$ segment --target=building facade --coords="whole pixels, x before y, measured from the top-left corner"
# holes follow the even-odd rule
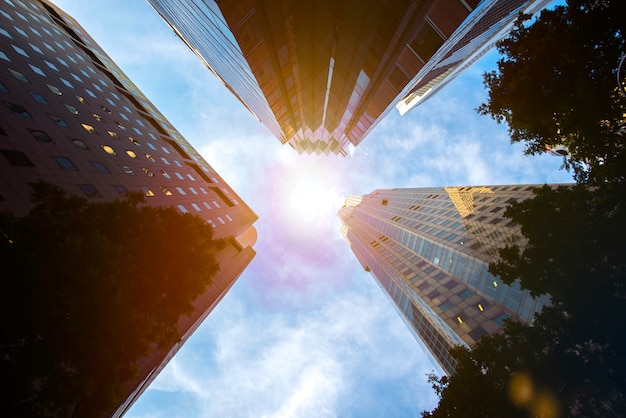
[[[271,1],[257,0],[222,1],[208,0],[148,0],[170,27],[240,101],[259,120],[284,144],[288,144],[300,153],[347,155],[348,145],[357,146],[395,105],[403,113],[424,101],[478,58],[509,30],[519,11],[534,13],[548,4],[549,0],[404,0],[385,1],[339,0],[334,1],[294,0]]]
[[[84,196],[94,201],[112,200],[124,196],[127,191],[142,191],[149,205],[178,207],[180,211],[196,214],[215,227],[215,238],[224,238],[227,246],[216,256],[221,268],[212,283],[196,301],[194,314],[180,319],[178,326],[183,340],[168,351],[155,351],[140,362],[140,376],[129,387],[114,416],[119,416],[125,412],[227,292],[256,254],[252,248],[257,234],[253,225],[257,216],[121,71],[76,21],[46,0],[5,0],[0,3],[0,176],[0,210],[22,215],[31,208],[29,184],[41,180],[62,186],[69,193]]]
[[[498,249],[507,245],[525,245],[518,225],[502,215],[509,202],[532,198],[532,185],[435,187],[429,188],[377,190],[362,197],[349,197],[338,213],[342,234],[363,268],[372,274],[381,288],[385,292],[413,333],[431,353],[446,373],[452,373],[456,364],[447,352],[456,344],[470,347],[483,336],[498,332],[506,318],[527,322],[532,321],[534,314],[550,302],[547,296],[533,298],[515,282],[509,287],[488,272],[488,265],[498,257]]]

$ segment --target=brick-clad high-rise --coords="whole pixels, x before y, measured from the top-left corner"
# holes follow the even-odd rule
[[[31,208],[29,184],[41,180],[62,186],[69,193],[85,196],[95,202],[119,198],[129,191],[142,191],[149,205],[177,207],[181,211],[196,214],[214,226],[216,238],[225,238],[226,246],[217,256],[221,269],[204,293],[195,301],[196,311],[178,322],[183,341],[167,351],[155,351],[140,362],[140,377],[130,386],[117,411],[111,411],[115,417],[126,411],[226,293],[253,258],[256,233],[253,224],[258,217],[233,190],[163,116],[73,19],[51,3],[43,0],[7,0],[0,2],[0,209],[22,215]]]

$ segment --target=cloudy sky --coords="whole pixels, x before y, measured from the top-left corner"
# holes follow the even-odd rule
[[[481,74],[495,67],[496,53],[490,53],[432,99],[402,117],[393,111],[347,158],[302,156],[283,146],[234,99],[143,0],[54,0],[57,5],[74,16],[170,121],[259,215],[257,256],[225,298],[128,413],[128,418],[179,417],[413,417],[435,406],[437,398],[426,381],[426,373],[440,370],[410,333],[372,277],[363,271],[339,234],[336,213],[346,195],[362,195],[379,188],[464,185],[571,182],[571,175],[558,169],[562,161],[552,156],[525,157],[520,146],[510,145],[505,128],[474,111],[485,97]]]

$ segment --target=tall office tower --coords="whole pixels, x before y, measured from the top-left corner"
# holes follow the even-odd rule
[[[533,185],[518,186],[444,187],[378,190],[362,197],[349,197],[339,213],[342,234],[364,269],[371,272],[416,337],[424,344],[447,373],[452,373],[455,365],[447,351],[455,345],[471,346],[483,336],[499,331],[506,317],[527,322],[549,301],[548,297],[533,298],[516,283],[508,287],[488,272],[488,264],[497,257],[499,248],[507,244],[525,245],[518,225],[502,215],[509,201],[531,198]]]
[[[261,0],[218,1],[214,0],[147,0],[188,46],[224,84],[283,144],[287,143],[300,153],[347,154],[348,144],[357,145],[396,104],[402,113],[422,102],[480,56],[510,29],[518,12],[535,13],[551,0],[405,0],[383,1],[343,0],[328,1],[308,0],[265,1]]]
[[[257,216],[163,116],[72,18],[46,0],[4,0],[0,5],[0,209],[24,215],[31,207],[29,184],[41,179],[61,186],[70,193],[85,196],[94,201],[112,200],[123,196],[128,190],[143,191],[148,204],[159,206],[176,206],[180,211],[195,213],[214,226],[216,238],[225,238],[227,245],[217,256],[220,269],[213,282],[195,302],[195,313],[178,321],[183,343],[227,292],[255,255],[252,247],[256,234],[253,224]],[[114,416],[120,416],[143,391],[180,347],[181,343],[166,351],[155,351],[140,363],[140,377],[131,385]]]

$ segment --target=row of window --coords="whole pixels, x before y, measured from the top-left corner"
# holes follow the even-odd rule
[[[21,72],[8,68],[8,71],[17,79],[26,83],[30,83],[29,79]],[[43,104],[50,104],[42,95],[36,93],[30,92],[31,95],[36,102]],[[46,84],[50,91],[57,95],[62,96],[63,92],[57,87],[50,84]],[[78,109],[71,105],[65,104],[65,106],[69,112],[75,115],[79,115],[80,113]],[[97,122],[103,122],[104,118],[100,115],[94,112],[92,115]],[[46,75],[40,70],[31,64],[28,65],[36,72],[42,75]],[[66,80],[60,77],[59,78],[62,82],[69,87],[74,88],[74,86]],[[119,111],[119,115],[126,121],[130,121],[129,117],[124,113]],[[85,89],[86,93],[95,98],[99,97],[89,89]],[[135,119],[135,123],[143,127],[147,126],[139,119]],[[137,127],[133,127],[133,130],[139,135],[143,135],[142,131]],[[108,114],[113,114],[106,106],[99,106]],[[81,103],[88,104],[84,98],[80,96],[76,96]],[[125,130],[124,125],[116,121],[114,123],[120,128]],[[131,110],[127,105],[122,105],[129,114],[133,112]],[[108,98],[105,99],[112,105],[115,106],[115,102]],[[0,51],[0,58],[6,55]],[[152,134],[148,134],[154,139],[157,138]],[[5,86],[3,90],[8,92]],[[102,91],[99,87],[98,90]]]

